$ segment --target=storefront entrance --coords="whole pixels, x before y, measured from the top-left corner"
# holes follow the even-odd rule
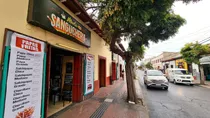
[[[106,85],[105,80],[106,82],[106,62],[105,58],[99,57],[99,79],[100,87],[105,87]]]
[[[118,80],[117,79],[117,72],[116,63],[114,62],[112,62],[112,81]]]
[[[81,95],[82,89],[81,85],[82,81],[82,58],[81,54],[68,51],[53,47],[51,47],[51,57],[49,61],[50,61],[50,76],[48,79],[48,83],[47,81],[48,88],[46,93],[48,93],[48,98],[46,99],[47,105],[47,117],[52,115],[70,105],[72,102],[81,101]]]

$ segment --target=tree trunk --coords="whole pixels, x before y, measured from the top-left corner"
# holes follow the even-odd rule
[[[200,69],[200,74],[201,72],[200,76],[201,74],[200,80],[200,84],[203,85],[205,84],[205,79],[203,67],[202,65],[199,65]]]
[[[133,67],[132,57],[131,54],[127,53],[125,56],[126,65],[125,68],[126,73],[127,89],[127,99],[128,103],[130,101],[137,103],[138,103],[137,97],[136,94],[135,85],[133,79],[134,81],[134,75],[135,77],[133,70],[134,72]]]

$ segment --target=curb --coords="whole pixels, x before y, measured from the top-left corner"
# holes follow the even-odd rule
[[[141,99],[142,100],[141,103],[142,101],[142,106],[145,108],[146,112],[147,113],[145,113],[147,118],[149,118],[149,113],[148,106],[147,106],[145,98],[141,87],[139,83],[139,80],[137,79],[135,80],[134,81],[134,85],[135,83],[137,97]]]
[[[207,88],[210,88],[210,86],[207,84],[201,85],[203,84],[197,83],[194,84],[194,85]]]

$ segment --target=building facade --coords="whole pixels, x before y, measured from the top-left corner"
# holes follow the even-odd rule
[[[34,110],[30,117],[47,117],[52,115],[64,108],[75,102],[80,102],[90,97],[99,91],[100,87],[105,87],[111,84],[110,80],[112,68],[112,55],[108,46],[105,45],[105,41],[101,37],[102,32],[98,26],[86,13],[76,0],[59,2],[59,0],[28,0],[16,1],[0,0],[0,12],[1,16],[0,29],[0,49],[3,51],[0,54],[1,69],[0,73],[1,93],[1,100],[0,117],[3,118],[14,117],[20,113],[27,109]],[[122,59],[118,59],[120,66],[122,63]],[[11,98],[15,99],[17,101],[13,101]],[[13,59],[12,57],[18,57]]]
[[[164,59],[162,62],[164,67],[164,69],[171,68],[182,68],[187,70],[195,76],[196,76],[197,67],[196,64],[188,64],[182,57],[182,55],[178,52],[173,54],[172,54]]]
[[[118,80],[124,77],[123,75],[125,74],[125,62],[123,58],[122,60],[122,57],[114,53],[111,55],[113,55],[112,58],[112,72],[111,70],[112,74],[112,77],[111,75],[112,79],[111,80],[113,81]]]
[[[164,60],[166,60],[164,59],[171,55],[175,53],[173,52],[164,52],[159,55],[153,58],[152,58],[151,62],[153,66],[154,69],[159,69],[164,70],[164,66],[162,62]]]

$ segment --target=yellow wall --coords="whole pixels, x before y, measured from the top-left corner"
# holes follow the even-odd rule
[[[99,79],[98,78],[98,55],[106,57],[107,61],[107,70],[105,75],[110,76],[111,57],[111,53],[108,46],[105,46],[105,42],[93,31],[88,27],[79,19],[63,5],[57,0],[55,0],[57,4],[58,4],[72,16],[81,23],[87,28],[91,31],[91,48],[87,48],[83,46],[68,40],[57,35],[53,34],[38,27],[31,25],[27,23],[27,18],[28,6],[29,0],[0,0],[0,49],[2,49],[4,34],[5,28],[8,28],[27,35],[37,38],[41,40],[49,42],[52,44],[58,43],[70,46],[71,47],[76,48],[81,53],[87,53],[95,55],[95,80]],[[0,57],[1,57],[2,56],[0,50]],[[0,62],[1,62],[1,58],[0,58]]]

